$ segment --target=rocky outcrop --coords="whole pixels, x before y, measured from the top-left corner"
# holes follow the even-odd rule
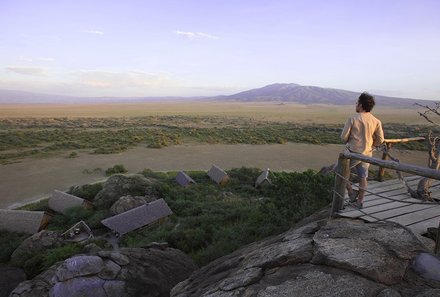
[[[33,279],[23,282],[11,293],[10,297],[31,297],[35,296],[46,297],[68,297],[91,296],[95,297],[146,296],[158,297],[167,296],[174,285],[186,278],[197,268],[191,259],[179,250],[168,248],[125,248],[118,252],[108,251],[98,251],[93,255],[77,255],[55,265]]]
[[[26,275],[23,269],[18,268],[14,267],[0,267],[0,297],[5,297],[9,296],[9,293],[20,283],[26,280]]]
[[[440,296],[440,282],[434,279],[427,279],[427,273],[423,275],[419,272],[434,268],[419,263],[434,261],[420,261],[420,256],[427,252],[425,246],[407,229],[399,225],[391,223],[382,223],[368,224],[359,220],[335,219],[330,221],[324,220],[314,221],[295,229],[250,245],[215,261],[195,272],[190,277],[173,288],[171,296],[176,297],[199,296],[221,297],[238,296],[324,296],[344,297],[353,296],[389,297]]]
[[[123,196],[118,199],[111,207],[110,210],[113,215],[116,215],[145,204],[147,201],[144,196],[136,196],[126,195],[128,196]]]
[[[44,251],[47,249],[55,248],[63,246],[65,242],[61,236],[61,232],[43,230],[31,236],[23,241],[18,248],[17,247],[11,256],[11,263],[18,266],[23,266],[25,261],[30,258],[30,255],[34,255]]]
[[[115,174],[110,177],[105,183],[102,190],[97,194],[93,201],[94,205],[101,209],[110,208],[120,197],[128,195],[137,196],[144,196],[148,192],[148,188],[152,185],[151,181],[142,175],[138,174],[129,175]]]

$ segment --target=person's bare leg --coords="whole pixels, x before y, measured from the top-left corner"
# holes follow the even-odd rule
[[[353,195],[353,189],[350,182],[346,182],[346,189],[349,195]]]
[[[367,189],[368,181],[367,183],[367,178],[360,178],[359,181],[359,192],[358,201],[359,203],[363,203],[364,198],[365,194],[365,190],[363,189]]]

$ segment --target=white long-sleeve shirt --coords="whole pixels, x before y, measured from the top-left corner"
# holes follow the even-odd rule
[[[381,122],[369,112],[360,112],[348,118],[340,137],[350,151],[362,154],[368,156],[372,156],[373,147],[381,144],[384,140],[384,135]]]

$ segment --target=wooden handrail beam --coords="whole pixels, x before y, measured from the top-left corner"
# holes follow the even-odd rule
[[[440,171],[438,170],[420,166],[403,163],[387,160],[383,160],[372,157],[365,156],[361,154],[347,152],[339,154],[346,158],[352,159],[368,163],[382,167],[400,171],[421,176],[435,179],[440,181]]]
[[[387,143],[403,143],[415,141],[424,141],[425,139],[425,137],[414,137],[410,138],[394,139],[385,139],[384,142]]]

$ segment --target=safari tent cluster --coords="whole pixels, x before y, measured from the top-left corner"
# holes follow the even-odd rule
[[[164,199],[158,199],[149,203],[131,209],[127,211],[105,219],[101,221],[102,224],[117,234],[122,235],[134,230],[150,225],[158,221],[171,215],[173,212],[167,204]],[[50,212],[0,209],[0,230],[33,234],[38,232],[45,228],[53,214]],[[58,190],[54,190],[48,202],[48,205],[51,211],[64,214],[73,207],[79,207],[92,208],[93,206],[89,201]],[[75,241],[79,241],[93,237],[92,232],[85,222],[80,221],[63,233],[63,237],[67,240]],[[212,165],[207,174],[212,181],[221,186],[226,184],[230,178],[226,172],[216,165]],[[176,177],[176,182],[182,186],[188,186],[196,183],[190,176],[181,170]],[[255,187],[266,184],[270,184],[268,168],[256,179]]]

